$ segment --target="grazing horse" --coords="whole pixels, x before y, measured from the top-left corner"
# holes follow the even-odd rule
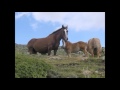
[[[96,56],[98,57],[102,55],[100,54],[102,51],[102,49],[100,41],[98,38],[93,38],[89,40],[88,43],[87,51],[94,57],[94,55],[98,55]]]
[[[62,25],[62,28],[59,29],[55,31],[46,37],[37,39],[35,38],[31,39],[28,43],[27,45],[28,49],[28,50],[30,53],[31,54],[36,54],[38,52],[42,54],[44,54],[48,53],[49,56],[51,54],[51,50],[54,50],[54,54],[55,56],[58,49],[60,42],[61,38],[62,39],[66,41],[68,40],[68,26],[66,26],[66,27]]]
[[[71,41],[66,41],[62,39],[63,46],[62,47],[65,51],[67,53],[68,57],[71,57],[71,53],[75,53],[79,51],[83,51],[86,56],[87,54],[87,43],[86,43],[82,41],[81,41],[74,43],[69,42]]]

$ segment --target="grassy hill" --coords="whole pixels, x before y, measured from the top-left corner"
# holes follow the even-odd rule
[[[15,44],[15,78],[105,78],[105,61],[102,57],[99,59],[94,58],[90,57],[89,58],[83,57],[82,56],[82,52],[81,54],[73,53],[71,58],[68,58],[64,50],[59,47],[58,51],[57,52],[57,56],[53,56],[53,50],[51,56],[43,55],[37,53],[37,55],[31,55],[27,52],[28,50],[26,46],[26,45]],[[104,56],[104,52],[102,55]]]

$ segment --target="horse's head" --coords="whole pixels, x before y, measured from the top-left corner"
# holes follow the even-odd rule
[[[65,41],[69,40],[68,39],[68,26],[66,26],[66,27],[62,25],[62,30],[61,28],[62,32],[61,30],[62,35],[62,39]]]

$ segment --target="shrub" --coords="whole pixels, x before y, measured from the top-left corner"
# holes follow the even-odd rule
[[[46,78],[47,74],[47,73],[52,67],[50,65],[46,63],[42,60],[40,60],[36,58],[30,57],[26,55],[21,54],[17,54],[16,56],[15,54],[15,78]]]

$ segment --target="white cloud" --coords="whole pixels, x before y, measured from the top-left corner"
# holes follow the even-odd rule
[[[38,23],[32,23],[31,26],[35,31],[38,27]]]
[[[92,29],[96,30],[101,29],[105,30],[105,12],[32,12],[31,14],[33,18],[37,21],[42,22],[42,21],[47,22],[52,22],[54,24],[57,22],[61,24],[61,25],[63,24],[68,25],[68,29],[71,28],[73,30],[77,31],[84,30],[88,30]],[[29,15],[29,13],[20,13],[22,14],[18,14],[16,18],[19,18],[26,15]]]
[[[22,17],[23,16],[29,16],[30,14],[30,12],[24,12],[18,13],[20,12],[14,12],[16,13],[15,18],[16,19],[18,19]]]

